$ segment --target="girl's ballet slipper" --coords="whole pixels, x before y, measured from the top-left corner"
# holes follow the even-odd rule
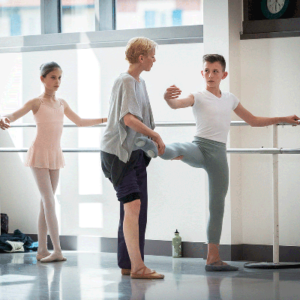
[[[64,257],[59,255],[59,256],[52,254],[46,257],[41,259],[40,262],[44,263],[59,262],[65,261],[68,260]]]

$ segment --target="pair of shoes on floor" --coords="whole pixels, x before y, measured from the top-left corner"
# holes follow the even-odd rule
[[[238,271],[238,268],[230,265],[226,265],[222,263],[224,262],[220,260],[205,266],[205,270],[209,272],[220,271]]]
[[[139,137],[135,139],[135,146],[136,146],[145,152],[150,158],[154,158],[158,156],[158,153],[157,144],[150,139],[146,137]]]

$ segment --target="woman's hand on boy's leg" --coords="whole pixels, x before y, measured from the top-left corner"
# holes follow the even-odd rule
[[[165,150],[165,145],[162,139],[158,133],[156,133],[156,134],[153,138],[152,136],[152,140],[158,145],[158,154],[159,156],[164,154]]]

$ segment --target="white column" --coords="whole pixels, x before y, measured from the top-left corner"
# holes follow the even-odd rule
[[[109,30],[114,30],[116,27],[116,0],[95,0],[95,29],[96,31]]]
[[[43,34],[47,34],[60,33],[61,31],[61,1],[57,0],[41,0],[41,33]]]
[[[273,208],[273,261],[276,265],[277,264],[279,263],[279,216],[278,195],[278,154],[273,154]],[[276,124],[274,125],[273,126],[273,148],[278,148],[278,129]]]

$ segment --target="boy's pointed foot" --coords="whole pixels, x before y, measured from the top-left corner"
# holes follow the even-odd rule
[[[139,137],[135,139],[135,145],[146,153],[150,158],[154,158],[158,156],[158,151],[157,144],[150,139],[146,137]]]

